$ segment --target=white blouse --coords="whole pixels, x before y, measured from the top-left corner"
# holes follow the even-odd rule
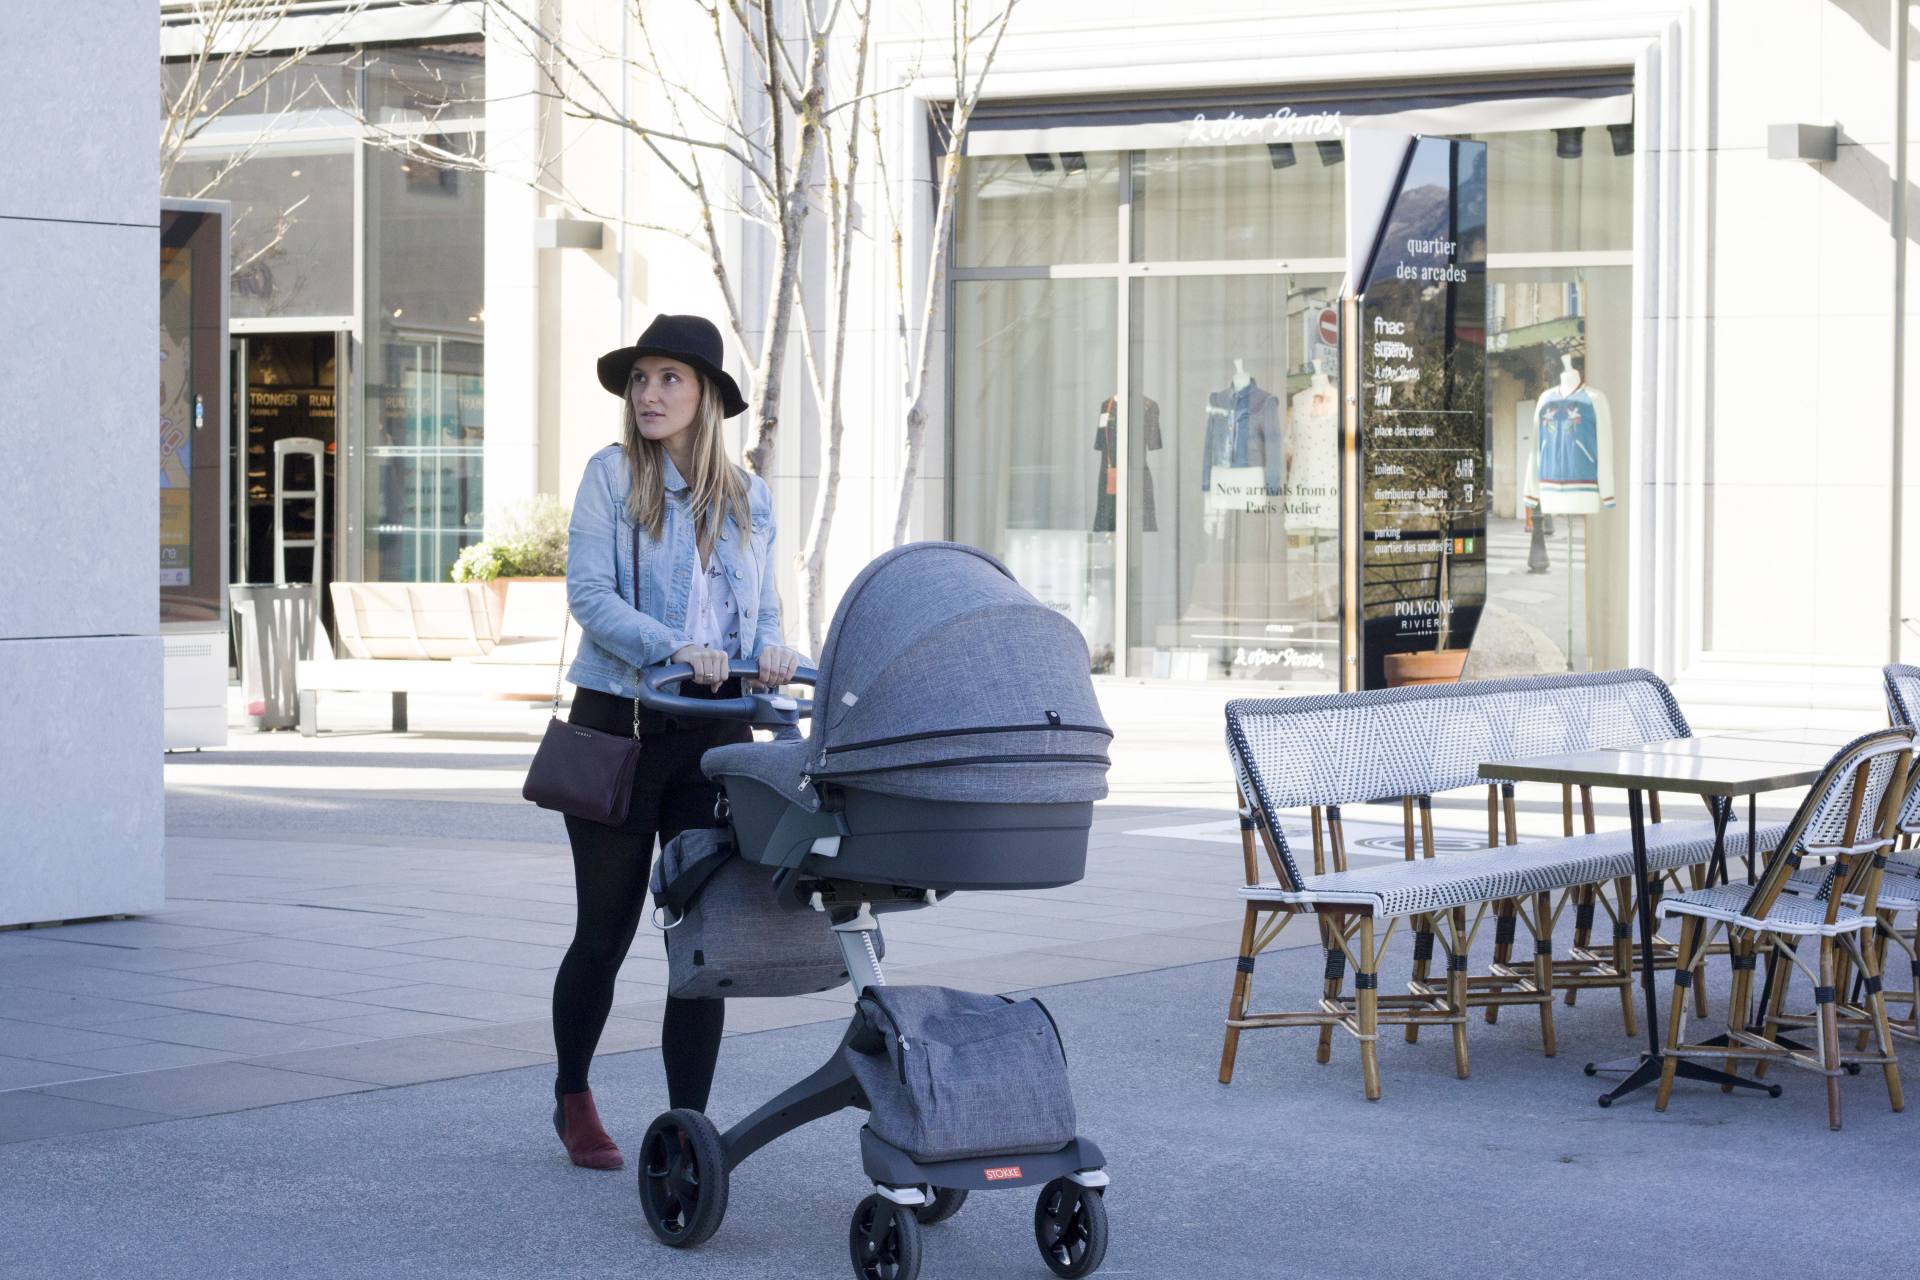
[[[697,645],[722,651],[733,657],[742,656],[738,610],[726,571],[717,554],[710,556],[706,566],[701,566],[697,539],[693,547],[692,583],[687,616],[690,637]]]

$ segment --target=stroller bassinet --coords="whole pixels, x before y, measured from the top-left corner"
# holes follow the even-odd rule
[[[839,935],[854,994],[885,986],[872,940],[875,912],[926,907],[952,891],[1041,889],[1073,883],[1083,876],[1094,801],[1105,796],[1110,732],[1094,697],[1085,642],[1069,620],[1035,600],[994,558],[964,544],[915,543],[879,556],[849,586],[832,623],[809,708],[764,696],[706,703],[662,694],[687,668],[648,672],[642,700],[669,714],[737,716],[767,727],[811,713],[808,737],[719,747],[704,755],[702,769],[721,784],[740,857],[767,868],[770,894],[786,909],[822,911]],[[1057,1150],[929,1160],[911,1156],[863,1129],[862,1161],[876,1191],[855,1212],[849,1244],[857,1275],[909,1280],[919,1267],[918,1225],[951,1215],[971,1190],[1040,1185],[1034,1228],[1044,1261],[1062,1277],[1092,1274],[1105,1252],[1104,1158],[1092,1142],[1075,1136]],[[656,1119],[642,1147],[641,1199],[649,1224],[663,1242],[683,1248],[709,1238],[725,1210],[727,1172],[779,1134],[846,1107],[871,1108],[847,1055],[904,1052],[911,1039],[901,1026],[876,1027],[867,1001],[829,1062],[722,1135],[700,1112],[671,1111]]]
[[[895,889],[872,904],[877,910],[921,901],[927,891],[1040,889],[1072,883],[1082,878],[1092,801],[1105,797],[1110,734],[1093,693],[1084,641],[1071,622],[1027,593],[992,556],[958,543],[917,543],[883,554],[853,582],[836,613],[819,668],[808,739],[719,747],[705,756],[702,770],[725,786],[743,856],[781,870],[796,907],[824,888],[831,904],[835,880]]]

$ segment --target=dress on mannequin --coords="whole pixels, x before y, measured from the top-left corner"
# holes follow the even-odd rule
[[[1099,456],[1096,478],[1096,504],[1092,526],[1093,532],[1111,532],[1115,530],[1116,494],[1118,485],[1116,416],[1118,397],[1109,397],[1101,407],[1093,446]],[[1140,468],[1140,481],[1136,493],[1139,529],[1144,532],[1157,532],[1157,518],[1152,475],[1143,458]],[[1139,438],[1147,451],[1162,449],[1160,410],[1156,401],[1143,397]]]
[[[1289,469],[1288,523],[1291,530],[1337,531],[1340,525],[1338,396],[1327,374],[1316,369],[1309,386],[1294,394],[1290,402],[1287,437],[1293,452]]]

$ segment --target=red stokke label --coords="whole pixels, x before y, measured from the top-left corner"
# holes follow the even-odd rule
[[[1019,1180],[1023,1176],[1021,1167],[1017,1165],[1010,1166],[990,1167],[983,1169],[984,1177],[989,1181]]]

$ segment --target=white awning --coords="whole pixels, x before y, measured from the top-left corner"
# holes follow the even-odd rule
[[[1625,76],[1600,76],[1562,86],[1540,83],[1492,88],[1478,93],[1465,90],[1311,93],[1289,101],[1266,92],[1241,105],[1224,101],[1140,103],[1126,106],[1047,104],[1002,107],[983,103],[968,132],[965,154],[979,156],[1100,152],[1308,142],[1340,138],[1352,127],[1425,135],[1460,135],[1623,124],[1632,121],[1632,85]]]

